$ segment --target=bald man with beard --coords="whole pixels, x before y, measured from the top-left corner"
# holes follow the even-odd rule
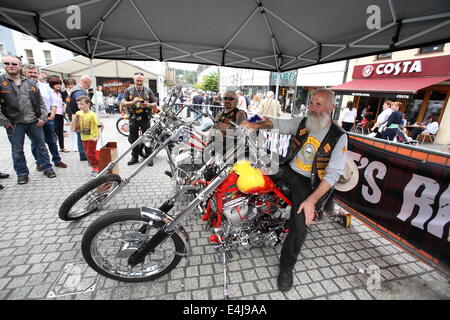
[[[335,97],[333,91],[326,89],[318,89],[311,98],[308,108],[308,112],[305,118],[281,119],[274,119],[253,123],[245,121],[240,125],[252,129],[277,129],[280,134],[288,134],[292,135],[291,143],[286,160],[280,163],[279,172],[273,177],[274,181],[282,181],[290,187],[292,204],[289,225],[289,231],[282,248],[280,259],[280,271],[277,282],[280,291],[287,291],[291,289],[293,284],[293,269],[307,234],[307,228],[313,221],[316,209],[320,206],[342,174],[345,166],[347,145],[348,139],[344,130],[332,122],[331,115],[335,105]]]

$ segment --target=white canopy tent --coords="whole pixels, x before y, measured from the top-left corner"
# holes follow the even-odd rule
[[[147,80],[158,80],[158,75],[150,71],[131,62],[120,60],[115,60],[93,59],[92,62],[93,70],[91,69],[90,60],[89,58],[81,56],[78,56],[66,61],[46,66],[40,69],[50,74],[55,74],[68,76],[71,78],[78,79],[83,75],[92,75],[92,72],[96,77],[123,78],[132,78],[135,72],[142,72]]]

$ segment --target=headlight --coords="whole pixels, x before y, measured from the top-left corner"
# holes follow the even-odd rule
[[[144,135],[142,137],[142,143],[148,148],[152,147],[153,145],[153,139],[150,137],[152,136]]]

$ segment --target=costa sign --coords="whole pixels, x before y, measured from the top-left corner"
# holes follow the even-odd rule
[[[421,60],[417,60],[413,61],[406,61],[394,63],[380,64],[375,68],[375,71],[377,75],[388,74],[398,75],[401,73],[418,73],[422,72],[422,67]]]
[[[450,56],[443,56],[421,59],[417,59],[401,61],[385,62],[376,64],[360,65],[354,67],[353,74],[353,79],[359,79],[357,78],[367,79],[378,78],[411,77],[434,76],[450,75]]]
[[[387,74],[386,75],[392,74],[397,76],[401,73],[422,73],[422,65],[421,60],[416,60],[414,61],[405,61],[393,63],[381,64],[377,65],[375,69],[373,65],[368,65],[363,68],[362,72],[362,76],[366,78],[370,77],[373,73],[374,70],[377,75]]]

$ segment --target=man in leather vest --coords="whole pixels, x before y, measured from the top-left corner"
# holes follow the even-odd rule
[[[347,145],[347,134],[331,120],[331,114],[335,106],[335,99],[333,91],[326,89],[318,89],[313,95],[309,104],[307,118],[279,119],[273,119],[255,123],[244,122],[240,124],[250,129],[278,129],[280,134],[291,134],[291,144],[285,161],[281,163],[279,172],[273,177],[275,181],[281,181],[289,186],[293,204],[290,215],[288,235],[283,245],[280,258],[280,272],[278,278],[278,286],[280,290],[287,291],[291,289],[293,284],[293,269],[307,234],[307,228],[313,221],[316,209],[324,200],[343,172],[345,165]]]
[[[150,128],[150,119],[154,110],[156,111],[157,105],[155,96],[152,90],[144,86],[144,82],[145,78],[143,73],[138,72],[133,76],[134,84],[125,90],[121,106],[128,111],[129,117],[129,143],[132,144],[139,138],[139,128],[143,133]],[[132,151],[132,159],[126,164],[131,165],[139,163],[139,148],[137,145]],[[147,156],[151,154],[151,148],[145,147]],[[153,159],[148,163],[149,167],[153,165]]]
[[[27,165],[23,148],[25,135],[28,135],[32,142],[37,148],[37,160],[45,175],[50,178],[57,177],[51,165],[44,137],[43,126],[47,120],[47,108],[41,96],[36,83],[21,76],[20,72],[21,68],[21,60],[17,57],[6,55],[2,60],[6,73],[0,80],[0,125],[5,127],[11,144],[13,162],[18,178],[18,184],[27,184],[29,172]]]
[[[232,124],[229,122],[230,120],[238,124],[239,124],[247,119],[247,115],[245,111],[241,110],[237,107],[238,105],[238,97],[234,91],[227,91],[224,93],[223,100],[224,109],[216,118],[216,123],[215,127],[221,131],[224,136],[227,129],[233,128]]]

